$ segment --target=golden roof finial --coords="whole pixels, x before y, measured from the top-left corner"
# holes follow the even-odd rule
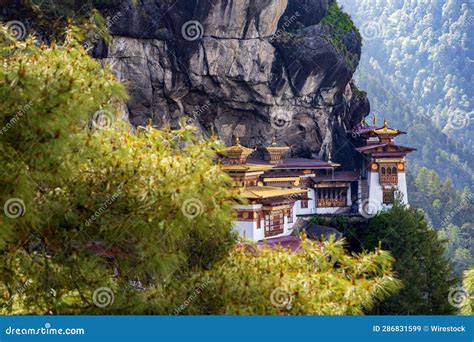
[[[236,135],[236,140],[235,141],[237,146],[240,146],[240,139],[239,135]]]
[[[373,121],[373,125],[376,126],[376,117],[374,113]]]
[[[271,145],[276,145],[276,134],[275,132],[272,138],[272,142]]]
[[[388,120],[384,119],[384,127],[388,127],[387,121]]]

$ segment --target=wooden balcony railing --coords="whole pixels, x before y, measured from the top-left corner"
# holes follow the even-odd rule
[[[398,175],[396,174],[380,174],[380,183],[383,184],[398,184]]]
[[[347,204],[347,199],[345,198],[341,198],[339,199],[318,199],[317,202],[317,207],[339,207],[346,206]]]

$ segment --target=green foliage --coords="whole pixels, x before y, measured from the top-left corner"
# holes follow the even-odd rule
[[[376,247],[381,243],[382,248],[391,252],[396,261],[394,265],[394,271],[405,286],[401,291],[379,304],[374,312],[381,314],[409,314],[413,315],[452,314],[454,309],[448,302],[448,297],[450,286],[454,285],[456,281],[445,255],[443,244],[438,238],[436,231],[432,230],[424,218],[422,211],[413,207],[409,208],[397,202],[390,210],[385,211],[370,219],[368,229],[361,234],[361,239],[363,248],[370,250]]]
[[[179,312],[185,314],[200,314],[287,315],[330,315],[361,314],[364,309],[371,309],[375,300],[380,300],[395,292],[401,284],[394,278],[391,268],[393,260],[389,253],[377,249],[373,252],[350,256],[345,252],[342,242],[326,242],[320,244],[307,240],[303,240],[301,249],[297,254],[288,250],[264,248],[257,250],[251,246],[244,246],[239,250],[232,253],[229,258],[212,269],[190,280],[192,286],[185,286],[187,292],[179,294],[180,301],[189,303]],[[199,288],[199,295],[192,295]]]
[[[354,72],[356,68],[356,63],[354,63],[360,59],[358,55],[348,50],[344,42],[344,38],[348,33],[353,32],[355,33],[358,40],[362,40],[360,34],[357,28],[354,24],[350,16],[341,9],[336,1],[332,1],[329,7],[328,14],[321,20],[320,25],[330,27],[330,33],[321,35],[321,37],[331,44],[345,56],[345,61],[349,68]]]
[[[358,31],[354,24],[350,16],[344,12],[343,12],[342,8],[338,5],[336,1],[332,1],[329,7],[328,14],[322,19],[320,24],[329,26],[334,29],[337,36],[342,36],[346,33],[353,31]]]
[[[70,0],[25,0],[14,6],[8,7],[5,11],[3,20],[7,22],[9,18],[21,18],[23,23],[36,32],[41,32],[41,38],[53,42],[53,41],[63,43],[67,34],[68,28],[74,27],[75,33],[81,35],[81,40],[90,39],[97,41],[102,38],[107,41],[111,41],[111,37],[108,32],[109,27],[103,16],[98,10],[109,9],[113,11],[119,11],[123,5],[123,2],[119,0],[86,0],[82,1]]]
[[[464,302],[461,308],[460,309],[460,313],[463,315],[471,315],[471,317],[474,313],[474,267],[471,267],[470,269],[464,272],[463,287],[464,290],[466,291],[467,297]]]
[[[235,238],[231,231],[233,194],[229,189],[229,178],[214,162],[219,143],[213,140],[205,141],[198,140],[194,131],[186,127],[175,131],[146,128],[134,135],[124,123],[117,121],[112,128],[100,129],[101,120],[114,121],[113,104],[125,98],[124,88],[71,37],[67,48],[36,46],[31,39],[24,42],[12,42],[3,30],[0,42],[0,54],[3,67],[0,71],[0,121],[2,125],[0,183],[0,204],[14,198],[24,203],[22,216],[15,218],[4,215],[0,216],[0,300],[4,313],[103,313],[92,301],[95,289],[108,286],[115,294],[114,306],[107,312],[126,313],[143,308],[142,294],[129,286],[129,280],[138,280],[156,288],[200,269],[209,267],[227,253]],[[99,128],[88,129],[92,113]],[[121,276],[112,277],[117,270]],[[96,119],[98,113],[105,117]]]
[[[419,207],[423,208],[429,221],[432,225],[439,233],[440,238],[446,241],[446,254],[448,258],[453,264],[456,275],[461,279],[463,271],[474,264],[474,252],[473,248],[474,231],[472,219],[474,216],[474,207],[472,203],[472,193],[467,187],[462,191],[456,189],[451,179],[447,178],[442,182],[437,172],[423,167],[419,171],[415,180],[414,184],[409,184],[410,192],[410,199],[411,203]]]

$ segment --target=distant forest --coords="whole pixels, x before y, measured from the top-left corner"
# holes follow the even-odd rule
[[[468,6],[468,1],[399,1],[379,2],[368,0],[339,0],[345,11],[351,15],[363,38],[362,60],[355,77],[359,87],[367,92],[371,105],[371,116],[377,116],[379,121],[387,119],[391,125],[407,132],[406,136],[400,137],[400,142],[419,149],[409,157],[409,195],[411,205],[423,208],[430,223],[447,242],[447,254],[454,264],[457,275],[474,262],[472,190],[474,183],[474,157],[472,150],[474,143],[473,89],[472,85],[474,14],[473,8]]]

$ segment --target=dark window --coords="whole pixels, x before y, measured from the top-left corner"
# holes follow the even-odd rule
[[[269,231],[270,227],[270,217],[269,215],[265,215],[264,226],[265,224],[265,231]]]
[[[293,223],[293,210],[294,209],[290,208],[288,214],[288,223]]]
[[[386,204],[393,204],[394,202],[394,191],[392,190],[384,190],[383,193],[383,203]]]
[[[301,208],[308,208],[308,200],[301,200]]]

